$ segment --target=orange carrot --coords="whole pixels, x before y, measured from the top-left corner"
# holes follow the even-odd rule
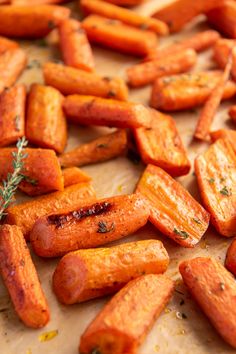
[[[49,4],[57,4],[64,3],[69,1],[71,0],[33,0],[33,2],[32,4],[32,0],[11,0],[11,5],[18,6],[33,6]]]
[[[236,275],[236,239],[234,239],[229,247],[227,251],[225,263],[225,267],[232,273],[235,275]]]
[[[198,257],[181,263],[179,269],[185,283],[192,296],[197,302],[219,334],[222,336],[225,341],[235,348],[236,348],[236,286],[234,278],[232,276],[220,263],[213,259],[209,258]]]
[[[16,42],[8,39],[4,37],[0,37],[0,54],[1,54],[8,50],[19,48],[19,44]]]
[[[127,7],[134,6],[138,5],[144,2],[144,0],[106,0],[107,2],[112,3],[119,6],[123,6]]]
[[[208,20],[211,25],[224,34],[228,37],[232,38],[236,38],[236,23],[235,19],[236,15],[236,3],[233,1],[218,1],[220,2],[220,6],[208,12],[207,15]]]
[[[115,20],[108,19],[104,17],[96,15],[91,15],[83,20],[82,25],[86,32],[90,42],[99,44],[105,46],[123,53],[130,54],[136,56],[146,56],[152,50],[156,47],[158,42],[156,34],[152,31],[144,30],[132,27],[122,23],[122,22]]]
[[[81,250],[69,253],[62,258],[57,266],[53,276],[53,289],[59,301],[65,304],[72,304],[103,296],[117,292],[120,289],[131,280],[145,274],[155,274],[164,273],[168,267],[169,261],[168,254],[161,241],[155,240],[146,240],[135,242],[122,244],[111,248],[101,248]],[[71,275],[71,269],[75,270]]]
[[[231,106],[229,110],[229,115],[235,124],[236,122],[236,105],[232,106]]]
[[[228,39],[222,38],[224,39],[219,39],[216,43],[213,49],[213,58],[222,70],[223,69],[224,69],[227,63],[231,52],[233,48],[236,44],[236,41],[234,40]]]
[[[218,140],[219,139],[225,139],[229,141],[232,145],[232,147],[236,150],[235,144],[236,138],[236,132],[235,130],[225,129],[221,129],[216,131],[210,132],[211,141],[214,142]]]
[[[50,316],[48,305],[39,281],[36,270],[33,263],[27,246],[20,228],[14,225],[4,225],[0,227],[0,270],[4,283],[8,290],[16,312],[25,325],[32,328],[40,328],[46,325],[49,320]]]
[[[117,131],[100,137],[63,154],[59,158],[60,164],[64,167],[79,166],[106,161],[113,158],[117,157],[124,153],[126,149],[127,145],[127,135],[125,130],[117,130]]]
[[[160,168],[152,165],[148,165],[141,178],[138,184],[136,191],[142,195],[147,201],[150,208],[150,222],[165,235],[184,247],[193,247],[198,243],[208,227],[209,221],[209,215],[203,208],[188,192],[184,187],[172,178],[164,171]]]
[[[148,274],[140,277],[130,282],[123,288],[110,300],[87,328],[80,340],[79,353],[88,354],[96,351],[105,354],[110,354],[137,353],[138,348],[144,340],[155,321],[160,315],[172,296],[174,291],[174,282],[170,279],[163,275]]]
[[[39,218],[34,225],[30,235],[30,239],[34,252],[38,255],[44,257],[55,257],[63,255],[71,251],[84,248],[93,248],[124,237],[134,232],[146,224],[149,216],[149,209],[145,204],[141,196],[135,195],[123,195],[99,200],[95,203],[82,201],[78,201],[77,207],[65,210]]]
[[[43,70],[44,77],[46,84],[50,85],[56,88],[61,92],[66,95],[73,94],[92,95],[100,97],[109,98],[113,98],[119,100],[127,100],[128,95],[128,91],[127,87],[124,82],[121,78],[116,78],[102,77],[94,73],[85,72],[85,71],[66,66],[61,65],[53,63],[45,63]]]
[[[235,152],[229,141],[224,139],[220,139],[213,143],[205,153],[197,157],[195,161],[195,171],[203,203],[211,215],[211,221],[212,223],[220,234],[227,237],[236,236],[236,200],[235,196],[236,192],[236,159]]]
[[[70,167],[68,168],[64,168],[66,169],[62,170],[64,181],[64,187],[70,186],[73,185],[80,183],[83,183],[90,182],[92,178],[83,171],[77,167]]]

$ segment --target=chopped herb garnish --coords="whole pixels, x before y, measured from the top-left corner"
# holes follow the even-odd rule
[[[34,186],[36,186],[38,184],[38,180],[31,178],[28,176],[26,176],[22,174],[23,179],[22,177],[22,179],[27,182],[33,185]]]
[[[174,230],[173,230],[175,234],[179,236],[183,239],[187,239],[189,236],[189,235],[186,231],[182,230],[177,230],[179,229],[174,228]]]
[[[114,230],[115,226],[114,222],[113,221],[110,227],[108,227],[106,222],[102,221],[101,220],[98,224],[97,234],[98,233],[106,233],[110,232]]]
[[[20,122],[21,118],[20,115],[16,115],[14,120],[15,126],[15,130],[19,132],[20,130]]]
[[[221,194],[226,196],[230,196],[231,194],[231,193],[227,188],[225,185],[220,191]]]
[[[193,221],[198,224],[201,225],[201,224],[200,220],[196,218],[192,218]]]
[[[211,184],[214,184],[215,180],[214,178],[210,178],[209,180],[208,178],[208,182]]]

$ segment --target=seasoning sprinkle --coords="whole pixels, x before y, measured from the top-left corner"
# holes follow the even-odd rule
[[[230,196],[231,194],[231,193],[225,185],[220,191],[221,194],[226,196]]]
[[[175,234],[179,236],[183,239],[187,239],[189,236],[189,235],[186,231],[182,230],[178,230],[177,228],[173,228],[175,229],[173,230]]]
[[[51,331],[42,333],[39,337],[39,341],[41,342],[45,342],[51,340],[58,335],[58,330],[53,330]]]
[[[115,226],[115,225],[113,221],[110,227],[111,228],[108,228],[107,223],[103,221],[100,221],[98,224],[98,228],[97,233],[106,233],[110,232],[114,230]]]

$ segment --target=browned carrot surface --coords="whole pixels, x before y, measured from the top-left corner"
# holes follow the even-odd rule
[[[232,106],[231,106],[229,110],[229,115],[235,124],[236,122],[236,105]]]
[[[145,338],[155,321],[160,315],[172,296],[174,289],[174,282],[164,275],[160,275],[149,274],[140,277],[130,282],[123,288],[111,299],[87,328],[80,340],[79,352],[82,354],[89,354],[96,351],[105,354],[110,354],[137,353],[138,348]]]
[[[111,98],[119,100],[126,100],[128,96],[128,90],[126,85],[122,79],[117,77],[117,78],[102,77],[96,74],[83,71],[78,69],[49,62],[44,65],[43,69],[44,79],[47,84],[52,86],[56,88],[61,92],[66,95],[73,94],[90,95],[107,98]]]
[[[232,145],[232,147],[236,150],[235,142],[236,140],[236,132],[235,130],[227,129],[218,129],[220,130],[210,132],[211,141],[214,142],[219,139],[225,139],[229,141]]]
[[[236,159],[235,152],[230,142],[225,139],[220,139],[213,143],[205,153],[197,157],[195,161],[195,170],[202,200],[204,205],[211,215],[211,221],[212,223],[220,234],[227,237],[236,236]]]
[[[145,204],[141,196],[135,195],[125,195],[108,198],[89,203],[84,201],[78,201],[77,207],[72,208],[39,218],[34,225],[30,235],[30,239],[33,249],[37,255],[44,257],[55,257],[63,255],[71,251],[84,248],[93,248],[124,237],[134,232],[146,224],[149,216],[149,209]]]
[[[131,280],[145,274],[156,274],[165,272],[169,263],[169,258],[166,250],[161,242],[157,240],[147,240],[123,244],[110,248],[101,248],[82,250],[72,252],[64,256],[60,261],[53,276],[53,289],[59,300],[65,304],[71,304],[111,294],[116,292]],[[75,271],[71,273],[72,268]]]
[[[236,14],[236,3],[233,1],[223,1],[219,0],[219,2],[220,6],[208,12],[207,15],[209,23],[213,26],[218,30],[228,37],[232,38],[236,38],[236,20],[235,22]]]
[[[64,98],[59,91],[52,87],[38,84],[32,84],[28,98],[26,129],[26,136],[29,142],[43,148],[47,148],[52,149],[59,153],[63,153],[67,140],[67,131],[66,120],[63,112],[62,105]]]
[[[188,260],[181,263],[179,269],[185,283],[189,291],[211,322],[217,331],[223,338],[227,342],[236,349],[236,286],[234,277],[218,262],[215,259],[199,257]]]
[[[144,30],[129,26],[117,20],[108,19],[104,17],[96,15],[91,15],[83,20],[82,25],[86,32],[90,42],[99,44],[121,52],[137,56],[146,56],[152,50],[156,47],[158,43],[156,34],[152,31]]]
[[[150,221],[155,226],[165,235],[184,247],[193,247],[198,243],[208,227],[209,221],[209,215],[203,208],[188,192],[183,186],[172,178],[164,171],[160,168],[152,165],[148,165],[141,178],[137,186],[136,192],[141,194],[147,201],[150,208]]]
[[[89,182],[91,181],[91,177],[83,171],[77,167],[70,167],[62,170],[64,181],[64,187],[65,187],[73,185],[80,183],[84,183]]]
[[[66,152],[59,157],[60,164],[64,167],[79,166],[105,161],[116,157],[122,155],[125,151],[127,147],[127,135],[125,130],[118,130],[112,133],[102,136],[94,140],[80,146],[70,151]]]
[[[33,263],[27,246],[20,228],[14,225],[4,225],[0,227],[0,270],[4,283],[8,290],[15,309],[17,314],[26,326],[34,328],[40,328],[46,325],[49,320],[50,316],[48,305],[43,292]]]
[[[233,239],[233,240],[229,247],[227,251],[225,263],[225,267],[232,273],[236,276],[236,239]]]
[[[19,48],[19,44],[17,42],[10,40],[9,39],[4,37],[0,37],[0,54],[1,54],[8,50]]]

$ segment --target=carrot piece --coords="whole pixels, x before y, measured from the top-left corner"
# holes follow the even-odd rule
[[[74,185],[80,183],[84,183],[89,182],[91,181],[91,177],[85,173],[85,172],[80,169],[76,167],[71,167],[67,168],[64,168],[66,169],[62,170],[64,181],[64,187],[71,186],[69,185]]]
[[[15,49],[19,48],[19,44],[16,42],[0,36],[0,54],[1,54],[9,50]]]
[[[26,137],[31,143],[43,148],[47,148],[52,149],[59,153],[63,153],[67,140],[67,130],[66,119],[62,109],[62,105],[64,98],[59,91],[52,87],[38,84],[33,84],[31,87],[28,99],[26,127]]]
[[[144,163],[156,165],[162,168],[172,176],[179,176],[188,174],[191,166],[181,139],[178,132],[175,122],[172,117],[153,110],[151,115],[152,119],[151,128],[139,128],[134,130],[134,133],[140,154]]]
[[[65,304],[72,304],[103,296],[117,292],[120,289],[131,280],[136,278],[144,274],[155,274],[164,273],[168,267],[169,261],[168,253],[161,242],[156,240],[147,240],[123,244],[110,248],[101,248],[81,250],[69,253],[62,258],[57,266],[53,276],[53,289],[59,301]]]
[[[94,60],[91,48],[87,38],[86,34],[82,28],[80,22],[72,19],[64,20],[59,27],[59,32],[60,46],[63,58],[65,64],[76,68],[88,71],[94,71]]]
[[[44,326],[48,323],[50,316],[48,305],[39,281],[36,270],[31,258],[29,250],[27,246],[20,228],[14,225],[4,225],[0,227],[0,270],[4,283],[8,290],[16,312],[25,325],[32,328],[40,328]]]
[[[86,183],[80,183],[78,184],[69,186],[62,191],[51,193],[47,195],[41,196],[31,201],[23,202],[23,203],[12,206],[7,209],[7,215],[5,221],[9,224],[14,225],[14,224],[20,227],[26,239],[29,240],[29,234],[33,226],[37,219],[43,216],[51,213],[56,212],[61,209],[72,208],[76,206],[78,202],[78,200],[95,199],[95,194],[94,190],[90,184]]]
[[[218,262],[215,260],[210,258],[198,257],[181,263],[179,269],[182,276],[183,280],[194,299],[195,299],[215,328],[225,341],[236,349],[236,286],[235,281],[231,274]]]
[[[152,50],[157,46],[158,42],[156,34],[152,31],[144,30],[129,26],[119,21],[115,20],[108,19],[104,17],[96,15],[91,15],[83,20],[82,25],[86,32],[89,40],[93,43],[97,43],[112,49],[126,54],[130,54],[136,56],[146,56]]]
[[[236,152],[235,142],[236,140],[236,132],[235,130],[225,129],[221,129],[216,131],[210,132],[211,141],[214,142],[218,140],[219,139],[225,139],[229,141]]]
[[[136,353],[139,347],[145,338],[155,321],[160,315],[171,298],[174,291],[174,282],[170,279],[163,275],[148,274],[131,281],[124,287],[110,300],[87,328],[80,340],[79,352],[85,354],[93,353],[97,352],[105,354],[111,354]]]
[[[49,4],[59,4],[67,2],[71,1],[69,0],[33,0],[33,4],[32,1],[32,0],[11,0],[11,5],[18,6],[33,6]]]
[[[25,177],[25,178],[20,184],[19,188],[27,194],[31,196],[34,196],[47,193],[53,191],[59,190],[63,190],[64,186],[62,173],[59,162],[54,151],[53,150],[39,149],[35,149],[27,148],[24,152],[28,155],[24,160],[24,167],[22,171]],[[13,157],[12,153],[17,150],[14,148],[2,148],[0,151],[0,181],[7,178],[7,174],[13,172],[13,164],[12,166]]]
[[[33,249],[37,255],[44,257],[56,257],[78,249],[89,248],[93,248],[124,237],[136,231],[147,223],[149,215],[149,209],[145,204],[141,196],[135,195],[125,195],[108,198],[89,203],[84,201],[79,201],[76,207],[65,210],[39,218],[34,225],[30,235],[30,239]]]
[[[20,138],[24,136],[25,132],[25,109],[26,93],[26,89],[24,85],[18,85],[4,91],[2,93],[0,96],[0,145],[1,147],[9,145],[16,142]]]
[[[104,1],[90,0],[81,0],[80,5],[83,11],[86,15],[91,14],[96,14],[108,18],[118,20],[128,25],[136,27],[143,29],[147,29],[152,31],[159,35],[168,35],[169,32],[168,27],[165,23],[156,19],[140,15],[130,10],[122,8],[118,6],[110,4]]]
[[[85,72],[85,71],[66,66],[61,65],[53,63],[46,63],[43,69],[44,79],[47,84],[52,86],[56,88],[61,92],[66,95],[74,94],[91,95],[107,98],[113,98],[119,100],[127,100],[128,94],[128,90],[126,85],[124,81],[120,78],[116,78],[102,77],[94,73]]]
[[[28,38],[38,38],[46,36],[53,28],[58,26],[61,22],[70,16],[70,10],[64,7],[51,5],[40,5],[36,6],[0,6],[0,35],[9,37]]]
[[[119,156],[123,154],[126,149],[127,145],[127,135],[125,130],[118,130],[112,133],[102,136],[86,144],[84,144],[74,149],[63,154],[59,158],[60,163],[62,167],[80,166],[96,163],[108,160]]]
[[[232,273],[235,275],[236,275],[236,239],[234,239],[229,247],[227,251],[225,263],[225,267]]]
[[[188,192],[184,187],[172,178],[164,171],[160,168],[152,165],[148,165],[141,178],[137,186],[136,192],[140,193],[147,201],[150,207],[150,222],[165,235],[184,247],[193,247],[198,243],[208,227],[209,221],[209,215],[203,208]]]
[[[224,69],[228,61],[229,56],[231,52],[231,51],[236,44],[236,41],[234,40],[228,39],[222,38],[224,39],[219,39],[216,43],[213,48],[213,58],[222,70],[223,69]]]
[[[138,5],[144,2],[146,0],[105,0],[105,1],[116,5],[121,6],[127,7],[134,6]]]
[[[154,108],[166,111],[176,111],[186,109],[188,109],[202,105],[209,97],[212,91],[219,82],[222,77],[222,71],[205,71],[205,72],[177,75],[164,78],[160,78],[155,81],[152,91],[150,104]],[[224,89],[223,99],[228,99],[235,95],[236,91],[236,84],[232,81],[228,81]]]
[[[236,105],[232,106],[231,106],[229,110],[229,115],[235,124],[236,122]]]
[[[227,36],[231,38],[236,38],[236,23],[235,19],[236,15],[236,3],[233,1],[220,1],[220,6],[212,10],[207,13],[208,22],[214,27],[221,32]]]

